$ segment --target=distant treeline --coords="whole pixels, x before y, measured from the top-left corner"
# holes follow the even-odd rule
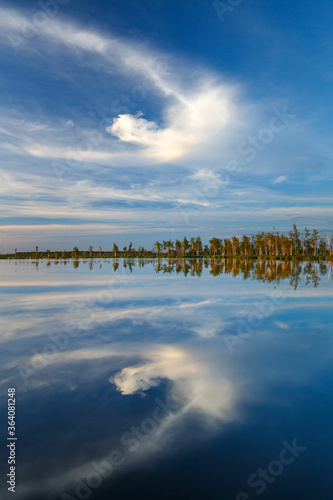
[[[115,242],[111,250],[103,250],[100,246],[97,252],[91,245],[87,251],[82,251],[75,247],[71,250],[40,252],[37,245],[34,252],[23,252],[15,250],[12,254],[0,254],[0,258],[33,259],[41,259],[45,258],[58,260],[71,258],[75,259],[100,258],[189,258],[193,257],[202,258],[208,257],[215,258],[219,257],[234,258],[273,258],[283,260],[324,260],[333,258],[333,234],[326,234],[326,239],[319,235],[319,231],[315,229],[310,230],[306,228],[301,234],[295,224],[288,234],[281,234],[277,231],[256,233],[249,236],[245,235],[239,238],[235,236],[228,238],[220,238],[214,237],[209,240],[209,244],[204,245],[200,236],[189,238],[185,237],[181,240],[156,241],[153,248],[149,251],[140,245],[136,250],[131,243],[120,250]]]

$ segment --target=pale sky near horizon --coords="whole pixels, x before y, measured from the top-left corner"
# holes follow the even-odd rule
[[[172,239],[201,235],[203,239],[253,233],[259,230],[289,231],[294,222],[300,229],[316,227],[323,233],[333,230],[332,195],[332,93],[333,5],[330,1],[242,0],[211,1],[203,0],[116,0],[110,1],[66,0],[24,1],[0,1],[1,89],[0,138],[1,157],[0,170],[1,215],[0,252],[32,250],[37,244],[41,250],[97,247],[110,248],[113,244],[152,247],[155,240]]]

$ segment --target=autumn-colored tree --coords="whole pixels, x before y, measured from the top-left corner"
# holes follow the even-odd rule
[[[175,243],[176,254],[179,255],[181,250],[181,244],[180,240],[177,239]]]
[[[196,241],[194,237],[191,237],[190,239],[190,243],[191,253],[194,254],[195,252],[195,247]]]
[[[195,242],[195,247],[197,256],[199,256],[202,251],[202,242],[200,236],[197,236]]]
[[[237,237],[236,236],[232,236],[231,244],[232,246],[233,256],[237,256],[235,255],[238,253],[239,245],[239,241]]]
[[[252,250],[250,239],[248,236],[244,235],[243,234],[240,245],[240,250],[244,256],[247,256],[251,254],[251,250]]]
[[[72,253],[72,257],[76,259],[77,259],[79,255],[79,251],[78,247],[75,246],[73,249]]]
[[[317,254],[317,244],[319,236],[319,234],[318,230],[314,229],[313,229],[311,237],[311,244],[312,242],[314,256],[318,255]]]
[[[188,241],[186,237],[187,236],[185,236],[181,244],[182,253],[183,257],[185,257],[188,249],[189,249],[190,246]]]
[[[211,251],[215,257],[216,254],[219,250],[221,246],[222,240],[215,237],[213,237],[209,242],[211,250]]]
[[[161,243],[158,241],[157,240],[154,244],[154,247],[156,251],[157,257],[159,257],[161,249]]]
[[[301,245],[300,234],[296,226],[296,224],[293,224],[293,227],[289,234],[289,238],[292,246],[292,255],[299,255],[301,250]]]

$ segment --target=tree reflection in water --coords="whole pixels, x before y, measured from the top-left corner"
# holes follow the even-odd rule
[[[230,275],[234,278],[240,276],[245,280],[250,279],[265,283],[271,283],[278,284],[280,281],[289,280],[289,284],[296,290],[302,281],[307,285],[318,286],[322,277],[328,275],[327,281],[331,276],[332,263],[323,261],[318,262],[289,260],[285,261],[256,259],[200,258],[141,259],[129,258],[122,258],[118,259],[111,259],[114,272],[125,267],[131,274],[135,265],[142,269],[148,265],[153,267],[156,273],[169,274],[182,274],[185,276],[200,277],[204,269],[208,269],[210,275],[215,277],[223,274]],[[72,259],[72,265],[76,270],[79,266],[79,259]],[[71,260],[58,260],[53,263],[65,265]],[[88,266],[90,270],[94,270],[93,260],[89,259]],[[47,266],[51,266],[51,261],[47,261]],[[99,260],[99,269],[103,265]],[[38,270],[38,261],[34,262]],[[102,260],[105,262],[110,262],[110,260]],[[88,261],[84,260],[83,265]]]

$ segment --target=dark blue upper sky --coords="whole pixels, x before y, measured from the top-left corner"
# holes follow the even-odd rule
[[[332,180],[331,112],[333,36],[332,32],[333,4],[328,2],[231,0],[227,1],[124,0],[104,1],[39,1],[1,2],[1,120],[0,124],[2,216],[1,251],[16,247],[25,248],[61,245],[70,248],[76,244],[108,247],[115,241],[122,245],[130,241],[150,247],[157,238],[199,234],[203,236],[237,234],[275,227],[285,232],[294,221],[301,227],[316,226],[325,231],[332,228],[331,194]]]

